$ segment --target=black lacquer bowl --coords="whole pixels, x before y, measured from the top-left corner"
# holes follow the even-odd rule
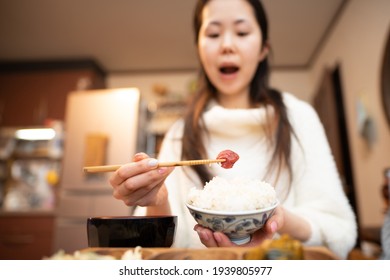
[[[87,221],[87,227],[88,247],[134,247],[138,246],[145,247],[171,247],[174,239],[177,226],[177,216],[104,216],[100,217],[90,217]]]

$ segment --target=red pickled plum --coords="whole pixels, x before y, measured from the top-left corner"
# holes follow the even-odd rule
[[[239,158],[238,154],[230,150],[225,150],[223,151],[222,151],[218,154],[217,159],[223,159],[226,161],[222,162],[221,161],[221,166],[226,169],[232,168],[235,163]]]

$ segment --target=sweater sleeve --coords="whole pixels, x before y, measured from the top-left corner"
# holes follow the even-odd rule
[[[349,252],[356,243],[357,233],[357,226],[354,213],[345,194],[329,144],[323,127],[317,114],[313,108],[308,104],[300,101],[296,101],[295,107],[289,108],[289,116],[293,127],[299,141],[293,141],[292,154],[292,164],[294,177],[291,189],[294,195],[291,202],[287,204],[290,211],[294,212],[307,220],[311,226],[312,232],[310,239],[306,241],[306,245],[322,245],[326,246],[342,259],[346,258]]]

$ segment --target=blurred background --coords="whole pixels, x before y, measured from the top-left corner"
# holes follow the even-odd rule
[[[113,1],[101,0],[61,1],[39,0],[0,0],[0,207],[0,259],[41,258],[61,249],[71,252],[87,246],[85,223],[87,217],[95,215],[129,215],[133,211],[112,198],[106,175],[93,176],[82,174],[82,167],[87,164],[118,164],[127,162],[136,151],[145,151],[152,155],[157,155],[162,137],[172,122],[182,115],[185,103],[196,87],[198,64],[192,29],[192,12],[196,0],[121,0]],[[357,246],[369,257],[376,257],[380,249],[379,233],[387,204],[386,170],[390,167],[390,83],[389,18],[390,0],[263,0],[269,18],[272,69],[271,84],[279,89],[290,92],[313,105],[319,114],[324,125],[343,181],[345,190],[358,218],[360,236]],[[33,136],[23,136],[22,129],[33,129]],[[37,136],[38,127],[50,135]],[[120,114],[118,108],[122,108],[128,114]]]

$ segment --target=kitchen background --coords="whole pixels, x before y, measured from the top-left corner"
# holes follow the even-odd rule
[[[171,0],[123,1],[113,4],[106,1],[64,1],[55,4],[44,0],[34,1],[34,5],[25,0],[10,1],[0,0],[0,202],[2,209],[0,216],[0,259],[42,258],[61,249],[72,251],[87,246],[83,221],[90,215],[123,215],[132,211],[110,197],[110,188],[105,177],[89,177],[82,174],[81,167],[89,160],[87,147],[94,147],[92,161],[110,164],[126,161],[138,150],[156,154],[162,136],[171,123],[182,113],[185,101],[196,85],[197,63],[192,37],[190,20],[194,1]],[[338,132],[328,134],[349,197],[359,219],[361,245],[367,255],[372,254],[375,246],[366,247],[367,243],[379,246],[378,231],[382,223],[385,202],[381,191],[384,184],[384,170],[390,166],[390,124],[387,120],[382,97],[383,85],[390,77],[382,73],[385,62],[385,48],[389,41],[390,23],[390,0],[313,1],[309,0],[269,0],[264,3],[269,12],[273,51],[271,85],[288,91],[313,104],[318,111],[329,133],[335,126]],[[129,96],[127,117],[115,116],[116,109],[98,107],[100,98],[117,95],[120,88]],[[14,137],[16,129],[35,127],[53,128],[57,136],[49,140],[25,140]],[[120,123],[125,129],[118,131],[113,128]],[[131,135],[122,132],[136,128]],[[93,120],[101,120],[99,124],[92,125]],[[86,93],[91,100],[83,100]],[[103,124],[111,117],[109,124]]]

